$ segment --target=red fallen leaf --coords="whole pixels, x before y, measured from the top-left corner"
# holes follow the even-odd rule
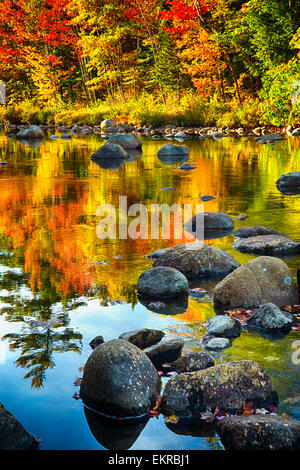
[[[214,416],[217,417],[223,416],[222,410],[221,409],[219,405],[218,404],[214,412]]]
[[[295,326],[295,329],[298,331],[300,331],[300,326]]]
[[[156,405],[150,410],[149,414],[150,418],[153,417],[158,417],[158,416],[160,412],[159,410],[161,405],[162,400],[162,396],[161,397],[160,395],[155,398]]]
[[[253,402],[249,402],[247,403],[243,403],[242,408],[242,415],[244,416],[249,415],[253,415],[255,412],[255,410],[253,406]]]
[[[77,400],[81,398],[80,397],[79,393],[75,392],[72,397]]]
[[[278,406],[270,405],[266,408],[271,412],[278,410]]]
[[[209,417],[207,417],[206,419],[205,417],[205,422],[209,423],[213,422],[213,418]]]

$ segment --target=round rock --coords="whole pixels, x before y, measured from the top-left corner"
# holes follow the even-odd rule
[[[231,338],[239,336],[241,331],[241,326],[239,321],[227,315],[219,315],[214,317],[213,317],[208,320],[208,325],[207,334],[210,335],[221,337]]]
[[[255,236],[248,238],[243,238],[239,239],[234,242],[233,247],[237,250],[244,253],[251,253],[263,255],[282,256],[286,256],[295,254],[300,253],[300,242],[283,235],[262,235],[260,236]]]
[[[300,192],[300,172],[291,172],[281,176],[277,181],[276,184],[278,190],[284,194],[299,194]]]
[[[163,266],[169,266],[177,269],[189,279],[198,278],[217,278],[223,277],[230,273],[240,266],[238,262],[230,255],[222,250],[213,246],[198,242],[192,242],[185,244],[180,244],[165,250],[154,262],[154,267]]]
[[[103,343],[93,350],[86,363],[80,389],[80,396],[84,404],[106,415],[113,417],[135,417],[143,415],[149,412],[155,403],[155,397],[158,390],[159,382],[159,378],[155,368],[147,356],[137,347],[125,340],[117,339]]]
[[[128,149],[135,149],[140,148],[142,147],[142,143],[138,136],[134,134],[117,134],[109,137],[107,143],[120,145],[123,149],[127,150]]]
[[[263,304],[271,302],[280,307],[287,305],[294,305],[299,303],[299,298],[296,284],[288,267],[282,260],[272,257],[262,256],[248,262],[238,268],[227,276],[220,282],[216,285],[214,293],[214,304],[217,309],[237,308],[240,307],[249,308],[258,307]]]
[[[156,267],[146,271],[138,278],[138,294],[142,296],[153,298],[169,298],[181,296],[188,293],[189,285],[186,277],[178,270],[171,267],[166,267]]]
[[[129,156],[125,150],[124,149],[124,148],[117,144],[106,143],[100,147],[92,156],[91,158],[92,160],[111,159],[119,159],[117,160],[127,159]]]

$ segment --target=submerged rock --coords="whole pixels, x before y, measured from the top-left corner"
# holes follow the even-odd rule
[[[138,280],[138,294],[142,296],[153,298],[167,298],[178,297],[188,293],[189,288],[187,278],[178,270],[171,267],[159,266],[161,267],[155,267],[142,273]]]
[[[251,325],[268,330],[274,331],[275,330],[288,330],[292,327],[293,323],[293,315],[287,312],[282,311],[275,305],[271,303],[268,303],[263,305],[247,320],[246,324]]]
[[[241,266],[234,271],[217,284],[214,293],[214,304],[217,309],[222,309],[243,307],[246,308],[258,307],[265,303],[273,303],[280,307],[286,305],[294,305],[298,303],[299,299],[296,284],[288,267],[282,260],[272,257],[263,256],[250,261]]]
[[[291,172],[281,176],[277,181],[276,184],[278,190],[284,194],[299,194],[300,192],[300,172]]]
[[[270,415],[255,414],[248,416],[238,416],[226,417],[218,422],[216,429],[226,450],[300,450],[300,422],[280,416]]]
[[[149,412],[155,404],[155,399],[159,384],[159,378],[156,369],[150,360],[143,351],[127,341],[119,339],[108,341],[95,348],[89,357],[85,366],[80,389],[80,396],[84,404],[96,410],[112,417],[135,417],[143,415]]]
[[[184,345],[184,341],[180,338],[174,338],[176,339],[163,340],[156,344],[143,350],[143,351],[148,357],[155,366],[158,367],[165,363],[174,362],[180,355]]]
[[[141,349],[143,349],[153,345],[159,342],[165,335],[165,333],[159,330],[144,328],[143,329],[135,330],[123,333],[118,338],[128,341]]]
[[[281,256],[285,256],[300,253],[300,242],[283,235],[262,235],[260,236],[255,236],[247,238],[242,238],[235,241],[233,245],[235,249],[244,253],[251,253],[264,255]]]
[[[214,351],[226,349],[230,347],[231,345],[231,343],[229,339],[224,337],[213,337],[204,342],[204,347],[209,350]]]
[[[232,218],[228,215],[223,213],[207,212],[195,214],[195,216],[183,225],[184,229],[193,234],[196,238],[205,240],[210,239],[214,239],[223,237],[230,234],[234,228],[234,224]]]
[[[204,202],[209,201],[216,199],[215,197],[209,195],[206,195],[199,197],[200,200]]]
[[[188,163],[184,163],[178,167],[178,169],[183,170],[191,170],[196,168],[196,166]]]
[[[241,331],[241,326],[239,321],[233,318],[228,315],[219,315],[214,317],[213,317],[208,320],[208,325],[207,334],[217,336],[229,338],[238,337]]]
[[[206,369],[206,368],[214,366],[214,362],[212,357],[205,351],[196,351],[198,352],[193,352],[185,354],[175,361],[171,363],[171,366],[176,368],[178,370],[183,373],[188,372],[194,372],[200,370]]]
[[[164,266],[169,266],[177,269],[189,279],[198,278],[216,278],[225,276],[240,266],[239,264],[232,256],[220,249],[200,242],[193,242],[185,244],[180,244],[165,250],[155,261],[153,267]]]
[[[223,363],[200,371],[180,374],[170,379],[167,383],[163,393],[161,411],[164,415],[189,416],[196,416],[207,410],[214,411],[218,405],[225,412],[235,412],[242,409],[244,402],[253,402],[253,407],[258,408],[265,407],[278,404],[278,396],[268,376],[258,363],[251,361],[236,361],[238,362]]]
[[[0,450],[25,451],[31,450],[35,450],[39,447],[40,440],[35,438],[35,437],[26,431],[19,421],[0,403]]]

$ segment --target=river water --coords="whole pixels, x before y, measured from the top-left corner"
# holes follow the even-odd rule
[[[0,160],[8,163],[0,166],[0,378],[0,402],[34,435],[42,439],[40,449],[71,450],[131,449],[179,450],[224,449],[217,435],[200,436],[197,430],[165,423],[163,417],[149,419],[136,426],[131,423],[115,424],[89,414],[76,396],[79,391],[77,379],[82,377],[82,369],[91,351],[89,343],[95,336],[102,335],[105,340],[116,338],[123,332],[139,328],[160,328],[170,337],[183,337],[186,351],[201,350],[206,320],[214,314],[211,296],[215,283],[192,283],[207,290],[202,299],[189,298],[188,302],[176,304],[161,313],[153,312],[138,301],[136,288],[139,275],[153,264],[146,256],[152,251],[186,241],[184,232],[181,240],[172,238],[173,218],[170,219],[171,239],[151,239],[151,233],[145,239],[100,239],[97,234],[100,204],[111,204],[118,209],[120,195],[127,198],[127,204],[143,203],[150,211],[153,204],[197,205],[202,195],[213,195],[215,199],[203,203],[205,211],[224,212],[234,217],[235,227],[264,225],[299,240],[300,197],[280,194],[275,183],[279,176],[290,171],[300,171],[300,139],[291,138],[262,146],[250,138],[227,137],[221,140],[191,138],[182,144],[189,148],[189,162],[197,166],[191,171],[178,170],[179,163],[168,164],[159,160],[156,155],[161,146],[169,142],[163,139],[143,138],[142,155],[136,155],[118,168],[104,168],[91,161],[90,156],[104,141],[97,135],[53,140],[47,136],[41,144],[29,145],[0,133]],[[269,374],[280,398],[278,413],[300,420],[300,366],[292,362],[293,342],[300,339],[299,331],[292,329],[284,338],[270,340],[257,333],[244,331],[224,352],[212,353],[216,362],[249,359],[259,362]],[[256,256],[239,253],[232,248],[233,235],[206,242],[229,252],[242,264]],[[295,277],[300,264],[300,255],[284,259]],[[235,219],[245,214],[249,217],[245,221]]]

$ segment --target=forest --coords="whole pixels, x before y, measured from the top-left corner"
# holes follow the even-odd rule
[[[105,117],[121,118],[133,123],[160,125],[170,121],[178,125],[254,126],[259,124],[277,126],[299,126],[300,83],[299,78],[300,38],[298,0],[26,0],[2,0],[0,15],[0,78],[6,85],[6,106],[0,106],[0,122],[49,123],[67,124],[80,123],[95,124]]]

